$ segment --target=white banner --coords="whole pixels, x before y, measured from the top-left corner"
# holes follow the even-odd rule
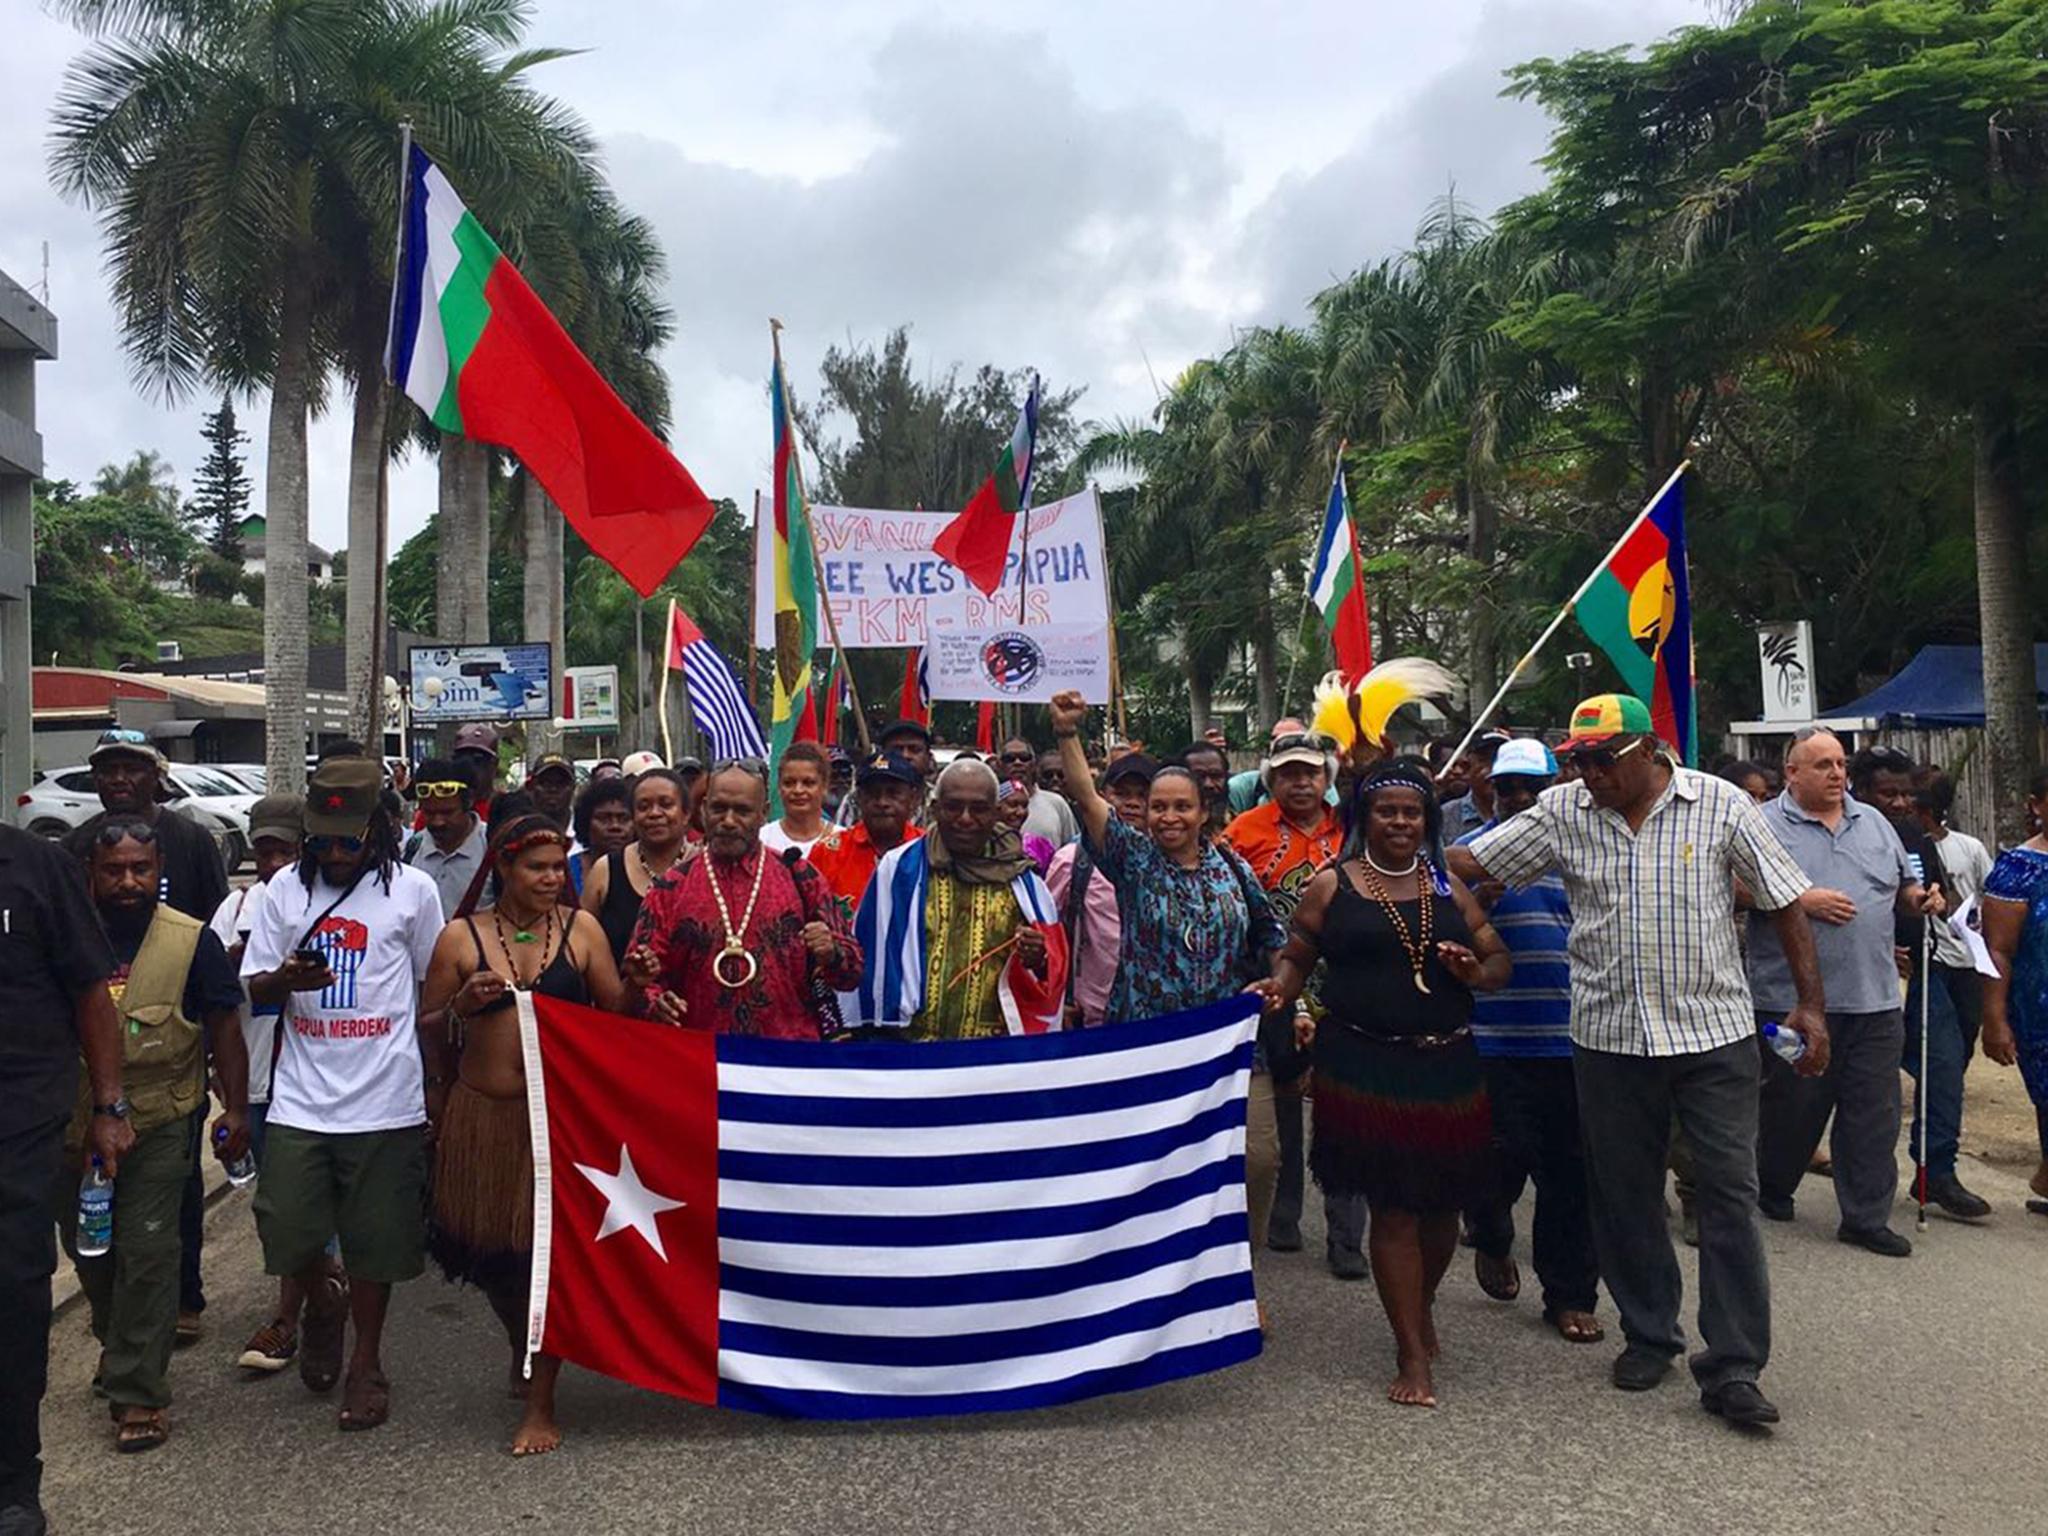
[[[936,625],[929,631],[928,668],[930,694],[933,700],[971,701],[996,700],[1045,703],[1061,690],[1078,689],[1089,704],[1107,705],[1110,695],[1108,628],[1101,624],[1055,624],[1022,626]]]
[[[1043,626],[1087,626],[1103,634],[1106,655],[1108,591],[1099,512],[1093,490],[1034,509],[1029,515],[1028,572],[1019,571],[1027,543],[1021,535],[1013,546],[1006,580],[995,599],[986,599],[969,585],[959,571],[931,551],[931,543],[953,514],[887,511],[817,506],[811,512],[824,576],[821,585],[846,650],[902,648],[926,644],[928,630],[948,623],[987,630],[1018,626],[1020,598],[1028,602],[1023,626],[1035,633]],[[774,645],[771,517],[764,497],[757,532],[755,644],[766,649]],[[821,615],[818,632],[821,649],[829,642]],[[988,693],[935,697],[990,697]]]

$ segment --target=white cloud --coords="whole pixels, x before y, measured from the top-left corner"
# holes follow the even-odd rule
[[[742,500],[766,478],[768,316],[786,321],[785,352],[800,391],[827,346],[909,323],[923,365],[1037,365],[1055,386],[1088,385],[1085,409],[1099,418],[1148,410],[1154,382],[1228,343],[1233,326],[1300,317],[1302,300],[1335,277],[1402,247],[1429,201],[1451,183],[1485,209],[1535,186],[1546,127],[1535,108],[1498,99],[1501,69],[1523,58],[1646,39],[1702,16],[1695,0],[1456,0],[1427,9],[1386,1],[1269,6],[1136,0],[1111,6],[1056,0],[1023,14],[989,0],[958,0],[939,23],[915,0],[811,0],[760,10],[615,0],[600,9],[557,2],[541,5],[534,40],[593,48],[537,76],[594,125],[624,203],[654,221],[668,251],[678,335],[669,352],[677,448],[709,491]],[[52,472],[79,478],[139,447],[157,448],[187,477],[199,457],[200,400],[172,410],[139,394],[125,374],[90,221],[51,192],[41,161],[55,85],[80,39],[44,15],[14,20],[0,78],[0,267],[33,284],[47,238],[64,357],[40,374],[40,411]],[[314,425],[313,536],[330,546],[344,540],[346,408]],[[422,524],[435,505],[432,464],[414,460],[393,481],[394,544]],[[262,402],[249,411],[260,489]]]

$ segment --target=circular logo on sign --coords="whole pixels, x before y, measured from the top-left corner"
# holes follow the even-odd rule
[[[1037,642],[1020,629],[997,633],[981,648],[980,659],[985,678],[1000,692],[1011,694],[1025,692],[1036,682],[1044,668],[1044,654]]]

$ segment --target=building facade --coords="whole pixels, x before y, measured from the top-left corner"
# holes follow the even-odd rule
[[[57,318],[30,293],[0,271],[0,798],[7,807],[29,787],[33,763],[31,590],[34,583],[33,482],[43,471],[42,441],[36,427],[35,365],[57,357]]]

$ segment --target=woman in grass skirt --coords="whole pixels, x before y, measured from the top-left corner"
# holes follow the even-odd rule
[[[1472,989],[1496,990],[1510,979],[1511,957],[1469,891],[1429,860],[1440,841],[1440,813],[1426,767],[1397,758],[1371,766],[1354,787],[1344,853],[1311,880],[1295,913],[1290,941],[1276,964],[1268,1006],[1290,1009],[1319,958],[1328,965],[1321,993],[1328,1012],[1315,1029],[1312,1171],[1327,1193],[1364,1195],[1370,1207],[1370,1265],[1397,1344],[1398,1373],[1388,1392],[1395,1403],[1435,1406],[1431,1363],[1437,1352],[1432,1302],[1457,1247],[1460,1210],[1490,1187],[1491,1125],[1479,1061],[1468,1023]]]
[[[537,1354],[530,1384],[522,1379],[532,1256],[533,1158],[515,989],[618,1011],[626,1004],[625,990],[603,930],[592,914],[559,904],[568,883],[567,837],[547,818],[529,813],[498,829],[490,850],[500,892],[495,905],[450,923],[440,936],[421,994],[429,1025],[440,1015],[452,1050],[453,1082],[429,1083],[429,1108],[436,1130],[436,1162],[429,1233],[430,1250],[450,1281],[472,1283],[482,1290],[506,1331],[512,1350],[512,1388],[526,1403],[512,1446],[514,1455],[544,1453],[560,1444],[553,1406],[559,1359]]]

